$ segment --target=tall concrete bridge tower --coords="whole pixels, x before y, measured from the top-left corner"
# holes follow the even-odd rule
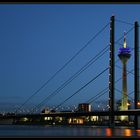
[[[128,60],[131,56],[130,51],[131,53],[130,48],[127,47],[126,42],[126,33],[124,33],[124,42],[123,47],[119,48],[119,53],[118,55],[121,61],[123,66],[122,75],[122,94],[121,103],[120,110],[128,110],[128,100],[127,85],[127,62]],[[120,120],[124,121],[128,121],[128,116],[120,116]]]

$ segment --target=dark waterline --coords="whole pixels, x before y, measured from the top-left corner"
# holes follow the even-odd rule
[[[140,138],[140,130],[136,130],[132,128],[120,127],[115,128],[113,129],[105,127],[87,126],[55,126],[31,125],[0,125],[0,137],[133,137]]]

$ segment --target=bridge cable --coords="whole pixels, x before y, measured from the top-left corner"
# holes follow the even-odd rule
[[[120,69],[121,69],[123,68],[117,65],[114,66]],[[130,72],[133,76],[135,74],[132,72]],[[129,71],[128,69],[127,72],[129,72]]]
[[[123,40],[124,35],[120,37],[116,42],[116,43],[120,41],[122,38]],[[126,34],[127,34],[131,31],[133,31],[131,30],[135,27],[131,28],[129,28],[131,29],[127,31]],[[51,97],[49,96],[42,101],[45,102],[46,99],[47,101],[47,98]],[[43,103],[41,102],[37,107],[41,105]],[[107,47],[109,45],[105,46]],[[106,49],[106,48],[105,48],[105,49]]]
[[[115,21],[129,25],[135,26],[134,25],[134,24],[129,22],[123,21],[124,20],[115,19]]]
[[[128,97],[132,99],[134,99],[130,96],[129,95],[129,94],[135,92],[133,91],[131,92],[126,96]],[[122,91],[118,90],[120,89],[115,88],[116,91],[122,94]]]
[[[70,96],[67,98],[65,100],[55,107],[55,109],[62,105],[63,104],[71,98],[82,90],[86,87],[91,83],[93,82],[100,76],[110,68],[108,67],[105,69],[95,77],[92,79],[87,83],[83,86]]]
[[[63,66],[50,77],[38,90],[36,90],[23,104],[14,112],[17,113],[17,111],[21,109],[29,100],[33,97],[42,89],[53,79],[54,79],[55,76],[61,71],[75,58],[77,57],[75,56],[78,56],[91,42],[100,34],[106,29],[109,24],[108,22],[104,27],[93,36],[77,53],[75,53],[75,55],[70,58]]]
[[[120,38],[115,41],[116,44],[122,39],[124,38],[124,35],[120,37]],[[126,33],[127,34],[132,31],[134,27],[133,27],[129,29]],[[105,91],[108,87],[106,88],[100,92],[99,93],[99,94]],[[115,80],[115,83],[122,79],[121,77],[120,80],[119,78],[116,82]],[[120,60],[119,59],[114,62],[116,63]],[[88,102],[93,98],[95,97],[93,97],[86,102]],[[130,73],[129,71],[128,73]],[[97,95],[98,95],[98,94],[97,93]]]
[[[46,100],[48,100],[52,97],[54,96],[59,92],[66,86],[71,82],[79,75],[90,66],[95,62],[108,51],[108,48],[106,48],[110,45],[108,45],[94,57],[91,59],[89,60],[91,61],[89,61],[79,70],[65,82],[53,92],[48,96],[39,104],[33,109],[40,107],[45,101],[46,103]]]
[[[86,101],[87,103],[92,103],[93,101],[97,100],[100,96],[97,96],[101,94],[101,95],[103,95],[106,93],[110,90],[108,89],[109,87],[107,87],[101,91],[93,97]],[[118,82],[122,79],[122,77],[120,78],[115,81],[115,85]],[[131,71],[127,72],[127,75],[129,75],[131,72],[135,70],[133,69]],[[104,93],[104,94],[101,93]],[[94,99],[94,98],[96,98]],[[108,89],[108,90],[107,89]],[[106,90],[107,90],[107,91]]]
[[[117,42],[123,38],[125,36],[123,36],[116,41]],[[125,34],[127,34],[134,28],[132,28]],[[47,98],[51,97],[53,95],[49,95]],[[37,106],[35,107],[37,107],[41,105],[42,103],[42,102]],[[45,97],[45,100],[43,100],[44,103],[46,99]],[[64,85],[64,87],[65,87],[65,86]]]
[[[119,38],[116,42],[121,41],[119,40],[123,39],[124,36],[123,36]],[[133,31],[131,30],[135,27],[131,28],[128,32],[125,33],[127,34],[131,31]]]

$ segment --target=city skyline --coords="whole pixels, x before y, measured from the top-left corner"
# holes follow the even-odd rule
[[[123,35],[124,31],[128,32],[134,23],[136,21],[140,22],[140,10],[139,12],[140,5],[132,4],[127,4],[123,5],[119,4],[84,4],[80,5],[76,4],[26,4],[22,5],[18,4],[4,4],[0,5],[1,31],[0,35],[1,39],[0,46],[1,44],[1,59],[2,69],[0,70],[1,76],[0,84],[1,83],[0,93],[1,104],[14,103],[12,104],[18,105],[22,104],[26,100],[37,90],[59,69],[77,52],[100,30],[108,23],[110,22],[110,17],[114,14],[116,19],[126,21],[127,25],[116,21],[115,26],[115,40],[119,39]],[[39,104],[45,97],[49,95],[93,57],[109,44],[110,31],[108,26],[103,33],[92,42],[61,72],[44,88],[33,99],[30,104]],[[49,106],[57,105],[71,95],[90,80],[98,74],[109,65],[109,50],[104,56],[99,59],[96,63],[92,65],[77,78],[68,86],[52,99],[44,104]],[[86,101],[108,86],[108,71],[95,81],[97,82],[91,84],[69,101],[66,105],[73,105]],[[127,43],[132,50],[134,45],[133,31],[127,35]],[[128,77],[128,93],[133,92],[133,76],[131,73]],[[115,67],[116,71],[115,78],[116,80],[121,77],[121,69]],[[128,63],[128,71],[132,70],[133,66],[133,54]],[[115,44],[115,59],[118,59],[117,55],[120,45]],[[98,102],[108,100],[108,94],[103,95]],[[121,98],[121,93],[115,92],[116,101]],[[121,80],[116,86],[117,89],[121,89]],[[116,64],[121,67],[121,61]],[[119,43],[123,43],[123,38]],[[130,95],[133,99],[133,94]]]

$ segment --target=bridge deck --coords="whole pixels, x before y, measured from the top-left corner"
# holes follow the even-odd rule
[[[59,112],[44,114],[23,114],[9,115],[1,116],[0,118],[16,118],[27,117],[31,118],[38,117],[57,117],[55,116],[64,117],[71,117],[86,116],[108,116],[112,115],[116,116],[123,115],[140,115],[140,109],[138,109],[136,110],[120,111],[108,112],[110,111],[101,111],[85,112]]]

